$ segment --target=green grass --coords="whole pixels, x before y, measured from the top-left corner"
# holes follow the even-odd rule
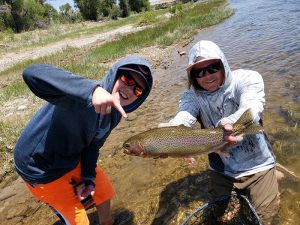
[[[73,39],[77,38],[81,36],[86,36],[100,33],[105,32],[130,24],[139,25],[140,18],[144,16],[143,14],[137,14],[124,18],[120,18],[117,20],[113,20],[103,23],[98,23],[96,21],[93,25],[87,26],[86,23],[68,24],[55,24],[51,25],[47,31],[39,30],[31,31],[20,34],[13,34],[9,33],[0,35],[0,41],[9,46],[14,46],[14,47],[7,49],[0,50],[1,51],[17,51],[24,47],[37,47],[46,45],[60,41],[66,39]],[[167,10],[158,10],[154,11],[150,11],[152,16],[156,17],[164,13]]]
[[[50,63],[69,70],[77,74],[83,75],[89,78],[95,78],[100,79],[104,74],[106,67],[99,66],[100,62],[119,58],[123,56],[137,51],[143,48],[156,45],[164,47],[180,41],[190,37],[197,33],[198,29],[216,24],[232,15],[235,12],[230,8],[226,7],[226,1],[222,0],[214,0],[206,3],[194,4],[189,4],[183,8],[183,13],[181,17],[175,16],[170,19],[166,19],[163,23],[162,20],[152,27],[138,32],[125,35],[116,40],[100,46],[81,50],[69,47],[64,52],[45,57],[35,60],[29,60],[14,66],[7,70],[0,73],[0,76],[9,76],[9,74],[21,73],[24,68],[33,63]],[[0,103],[7,100],[11,97],[15,97],[24,93],[28,89],[17,80],[0,92]],[[161,16],[161,12],[155,14]]]
[[[219,0],[211,1],[205,4],[195,4],[195,7],[184,9],[184,16],[180,17],[173,17],[170,19],[163,22],[162,21],[154,27],[121,37],[120,39],[99,47],[90,53],[88,55],[92,62],[96,61],[104,61],[113,58],[118,58],[124,55],[138,50],[145,47],[156,45],[163,46],[167,46],[184,39],[192,36],[198,32],[198,29],[216,24],[229,17],[234,13],[232,9],[225,7],[224,3],[227,1]]]
[[[8,88],[5,88],[3,92],[0,96],[0,102],[3,102],[8,99],[22,95],[28,91],[28,88],[23,81],[24,80],[17,80],[11,84]]]
[[[24,125],[24,122],[14,120],[4,121],[0,120],[0,166],[0,183],[4,176],[14,171],[12,158],[13,148],[17,140]]]

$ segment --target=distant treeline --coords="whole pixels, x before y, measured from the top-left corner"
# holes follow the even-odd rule
[[[70,23],[81,21],[90,20],[97,21],[103,18],[109,18],[116,19],[119,17],[125,17],[129,16],[131,12],[140,12],[150,10],[150,5],[149,0],[119,0],[117,5],[117,0],[74,0],[75,6],[74,10],[69,3],[67,3],[59,7],[59,12],[51,5],[44,0],[0,0],[0,32],[10,30],[16,33],[19,33],[23,31],[33,30],[39,28],[47,28],[51,22]]]

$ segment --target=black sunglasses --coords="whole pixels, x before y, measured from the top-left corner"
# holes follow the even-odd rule
[[[218,61],[218,62],[211,64],[204,68],[199,69],[195,69],[193,68],[190,73],[191,76],[195,78],[200,78],[204,77],[206,72],[208,72],[210,74],[216,73],[216,72],[220,71],[220,70],[222,66],[221,61]]]

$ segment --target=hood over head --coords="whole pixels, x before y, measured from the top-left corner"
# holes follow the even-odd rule
[[[125,65],[121,67],[119,67],[118,71],[121,70],[127,71],[131,71],[137,74],[139,74],[140,77],[142,77],[146,84],[146,88],[151,90],[152,82],[148,77],[150,72],[149,71],[148,69],[141,65],[129,64],[130,65]]]
[[[143,58],[138,56],[126,56],[115,63],[107,73],[100,83],[100,86],[106,90],[110,93],[112,93],[113,88],[116,81],[118,79],[117,74],[118,70],[121,69],[131,70],[137,72],[145,81],[147,85],[147,87],[143,94],[137,98],[134,102],[129,105],[123,107],[123,108],[127,114],[133,111],[139,107],[145,100],[149,94],[152,88],[153,82],[152,72],[150,64]]]
[[[218,59],[222,62],[225,74],[225,79],[223,86],[228,86],[231,80],[231,71],[227,61],[224,54],[221,50],[214,42],[206,40],[201,40],[194,45],[189,52],[188,59],[188,66],[186,69],[188,73],[189,79],[191,79],[190,76],[190,72],[194,66],[206,61],[214,59]]]

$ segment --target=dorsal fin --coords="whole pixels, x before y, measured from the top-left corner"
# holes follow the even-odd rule
[[[235,124],[240,124],[245,125],[251,123],[253,123],[253,115],[250,108],[248,108],[241,116],[236,122]]]

